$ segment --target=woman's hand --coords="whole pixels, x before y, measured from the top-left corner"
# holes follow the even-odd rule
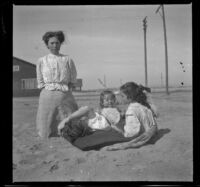
[[[62,121],[60,122],[57,128],[58,130],[58,134],[61,135],[61,131],[64,127],[66,123],[70,122],[70,118],[68,117],[66,118]]]

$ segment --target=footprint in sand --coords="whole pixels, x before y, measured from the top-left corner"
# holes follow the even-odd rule
[[[86,162],[86,159],[81,157],[76,159],[77,164],[80,164]]]
[[[35,144],[31,147],[28,149],[33,153],[40,153],[41,151],[40,150],[42,146],[40,143],[39,144]]]
[[[59,169],[58,162],[54,163],[56,164],[53,164],[49,170],[51,172],[55,171],[55,170]]]
[[[96,156],[96,160],[97,162],[100,161],[104,160],[106,157],[105,155],[101,155],[97,154]]]
[[[19,167],[25,169],[30,169],[35,167],[35,160],[33,160],[29,158],[30,159],[23,159],[19,161]]]
[[[46,162],[49,163],[53,161],[55,161],[56,157],[56,155],[54,154],[49,154],[45,159]]]

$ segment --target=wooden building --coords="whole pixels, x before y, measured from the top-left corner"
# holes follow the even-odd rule
[[[82,89],[82,84],[83,86],[82,79],[77,79],[77,82],[74,84],[73,91],[77,90],[81,91]]]
[[[23,60],[15,57],[13,57],[13,96],[39,96],[40,91],[37,87],[36,70],[36,65]],[[77,79],[77,81],[73,89],[74,91],[77,90],[81,91],[82,87],[82,79]]]
[[[36,65],[23,60],[15,57],[13,57],[13,96],[38,96],[40,91],[37,87],[36,72]]]

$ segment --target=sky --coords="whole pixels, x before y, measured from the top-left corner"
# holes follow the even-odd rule
[[[147,29],[146,33],[147,51],[147,61],[148,83],[148,87],[161,86],[165,86],[165,51],[163,25],[161,8],[157,14],[155,12],[159,5],[79,5],[71,6],[67,5],[37,6],[24,6],[13,5],[13,56],[20,58],[31,63],[36,64],[39,58],[49,53],[42,39],[44,32],[62,30],[65,34],[66,40],[59,51],[63,54],[68,54],[74,60],[78,74],[78,78],[83,78],[83,89],[97,89],[103,87],[97,79],[105,80],[107,87],[118,87],[122,84],[129,81],[133,81],[140,84],[145,84],[144,50],[144,39],[143,20],[147,15]],[[192,4],[177,4],[169,5],[164,5],[167,37],[168,60],[169,86],[181,86],[181,81],[186,86],[192,85]],[[180,62],[184,63],[181,66]]]

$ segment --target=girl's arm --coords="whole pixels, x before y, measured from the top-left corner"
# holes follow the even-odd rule
[[[141,124],[137,117],[134,113],[135,112],[128,114],[126,114],[126,116],[124,130],[124,136],[127,137],[132,137],[138,134],[140,130],[141,126]]]
[[[76,111],[71,114],[67,117],[69,121],[73,119],[81,118],[81,117],[86,115],[93,109],[87,106],[84,106],[80,108]]]
[[[42,68],[40,58],[37,63],[36,68],[37,79],[38,87],[39,89],[43,88],[45,84],[43,78],[42,71],[41,70]]]
[[[69,121],[74,119],[81,118],[83,116],[88,114],[92,109],[90,107],[86,106],[79,108],[78,110],[71,114],[66,118],[62,121],[60,123],[58,126],[58,133],[60,134],[61,129],[64,128],[65,124],[65,123],[69,122]]]
[[[124,131],[120,129],[116,126],[112,125],[111,128],[112,128],[123,135],[124,135]]]
[[[75,67],[74,61],[70,58],[69,62],[70,72],[71,76],[70,77],[71,80],[70,81],[72,84],[76,82],[77,74],[76,65]]]

